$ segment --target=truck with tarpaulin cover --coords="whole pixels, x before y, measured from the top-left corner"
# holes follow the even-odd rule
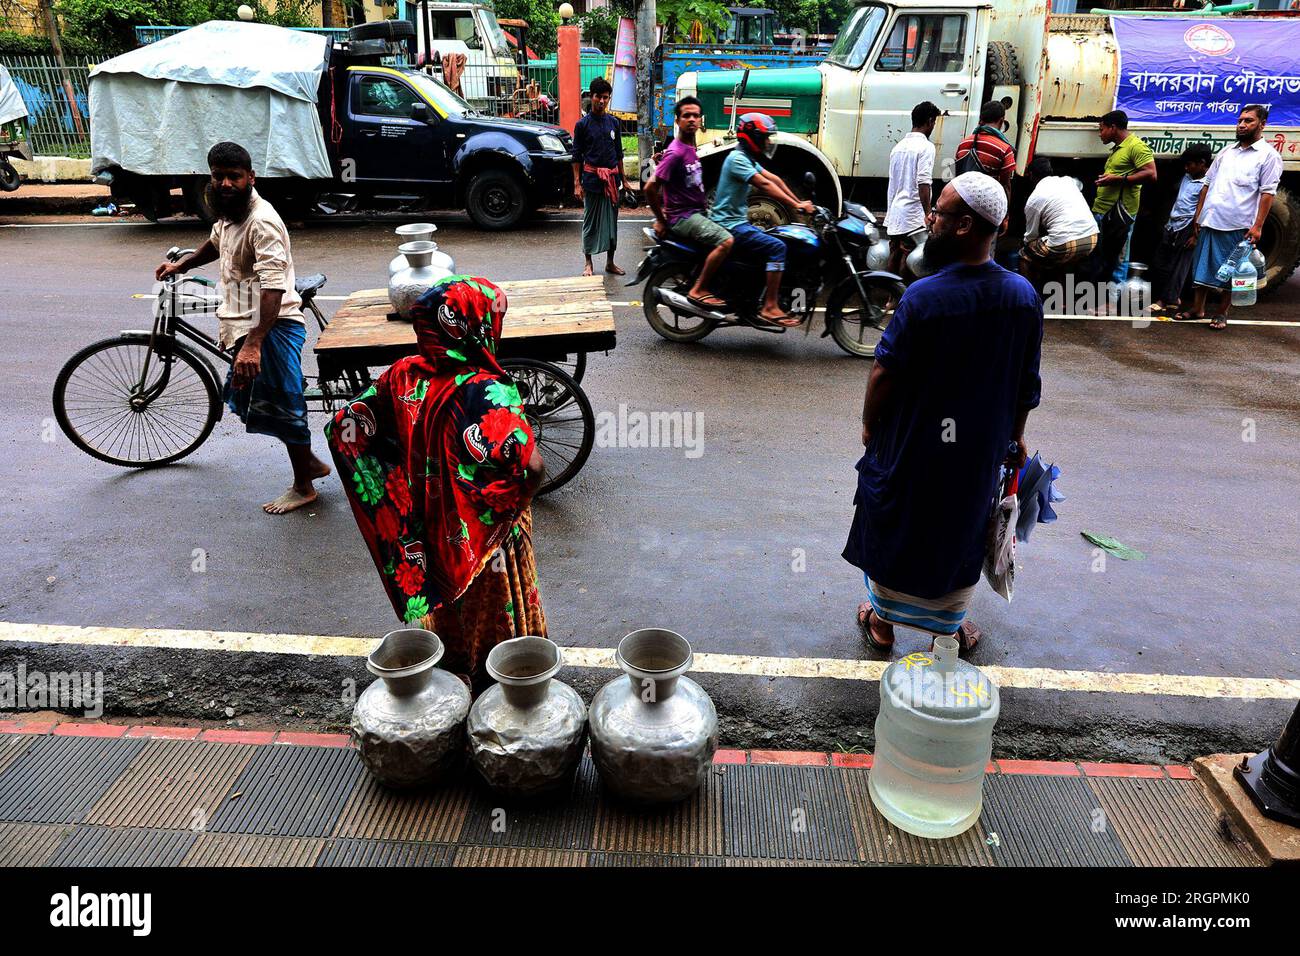
[[[801,185],[812,172],[821,203],[849,198],[882,205],[890,150],[911,129],[910,110],[928,99],[943,110],[931,140],[937,145],[936,178],[951,178],[956,147],[978,124],[980,105],[995,98],[1005,104],[1020,174],[1034,156],[1050,156],[1057,171],[1093,183],[1110,148],[1097,138],[1098,118],[1116,107],[1129,113],[1129,129],[1149,143],[1157,158],[1159,182],[1145,188],[1131,257],[1139,260],[1148,255],[1183,174],[1179,158],[1188,144],[1205,143],[1215,152],[1235,142],[1235,121],[1241,106],[1255,102],[1271,108],[1265,139],[1284,160],[1283,181],[1258,244],[1267,264],[1267,286],[1277,288],[1300,260],[1300,16],[1289,12],[1203,12],[1180,15],[1051,15],[1048,0],[863,0],[853,8],[825,59],[815,67],[767,70],[751,74],[739,103],[733,101],[742,76],[737,72],[693,72],[680,76],[675,95],[698,95],[711,129],[700,134],[706,178],[716,176],[725,152],[735,146],[725,131],[733,112],[769,112],[782,131],[773,165],[788,183]],[[1021,208],[1027,189],[1018,178],[1013,193],[1012,210]],[[782,209],[761,209],[761,216],[783,216]]]
[[[572,189],[572,141],[569,132],[551,124],[485,115],[431,74],[432,64],[420,69],[389,65],[397,52],[414,60],[415,26],[407,21],[384,21],[353,28],[353,38],[342,44],[320,35],[259,24],[211,21],[103,62],[92,71],[89,84],[92,171],[110,182],[115,198],[131,200],[151,220],[171,214],[173,189],[181,189],[185,209],[210,221],[212,213],[205,196],[208,148],[221,140],[239,141],[251,154],[259,191],[292,218],[327,209],[424,208],[464,207],[475,224],[486,229],[512,228],[540,204],[564,200]]]

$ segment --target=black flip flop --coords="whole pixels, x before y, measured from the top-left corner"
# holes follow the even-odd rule
[[[1209,328],[1216,331],[1223,331],[1227,329],[1228,321],[1225,314],[1219,314],[1211,317]]]
[[[728,307],[726,303],[719,299],[716,304],[706,302],[701,299],[687,295],[687,298],[689,302],[697,307],[711,311],[725,311]]]
[[[1205,318],[1203,313],[1199,314],[1188,310],[1180,310],[1171,317],[1175,321],[1199,321]]]

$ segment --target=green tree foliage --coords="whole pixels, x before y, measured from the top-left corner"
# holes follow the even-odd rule
[[[521,19],[529,23],[528,36],[528,44],[539,56],[546,57],[555,52],[557,39],[557,30],[560,25],[558,10],[558,3],[550,0],[495,0],[494,7],[498,17],[504,19]]]
[[[767,6],[776,13],[778,21],[789,29],[802,29],[809,33],[835,33],[847,18],[848,14],[852,7],[852,0],[772,0],[761,5]]]
[[[61,19],[68,44],[91,48],[96,53],[114,54],[136,46],[134,31],[136,26],[155,25],[189,26],[212,20],[235,20],[240,2],[248,2],[255,12],[257,21],[287,27],[308,26],[313,23],[312,13],[321,0],[279,0],[272,11],[263,0],[56,0],[55,11]]]
[[[613,55],[620,16],[628,16],[610,8],[597,8],[575,19],[581,30],[582,42],[584,46],[595,46],[605,53]]]
[[[712,40],[723,33],[731,19],[725,3],[708,0],[657,0],[656,8],[658,20],[664,27],[664,38],[666,42],[690,42],[693,25],[699,23],[705,40]]]

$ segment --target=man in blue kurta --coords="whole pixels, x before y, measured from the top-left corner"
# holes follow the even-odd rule
[[[938,271],[908,287],[877,347],[864,402],[862,439],[866,452],[858,463],[856,511],[843,557],[865,572],[869,601],[859,606],[858,622],[866,642],[879,652],[891,650],[895,623],[937,635],[956,635],[964,651],[975,645],[981,633],[965,617],[981,569],[1001,466],[1006,461],[1020,467],[1026,458],[1023,434],[1028,414],[1040,401],[1039,363],[1043,321],[1042,301],[1028,281],[991,261],[990,248],[1007,211],[1004,187],[986,174],[971,172],[955,177],[930,212],[926,259]]]
[[[601,252],[607,253],[606,272],[621,276],[625,272],[613,262],[617,241],[617,223],[620,189],[626,187],[623,171],[623,153],[619,120],[607,112],[613,89],[607,80],[597,76],[590,85],[590,112],[577,122],[574,132],[574,195],[583,201],[582,239],[585,264],[583,275],[593,275],[592,255]]]

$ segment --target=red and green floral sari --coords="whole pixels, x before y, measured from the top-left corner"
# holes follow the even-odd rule
[[[495,354],[506,304],[504,292],[485,279],[454,275],[431,288],[413,312],[420,354],[396,362],[372,386],[341,409],[326,427],[329,445],[360,530],[399,619],[437,632],[447,649],[443,667],[479,678],[487,651],[499,641],[526,634],[546,635],[532,552],[526,464],[534,451],[534,437],[526,420],[518,388],[499,366]]]

